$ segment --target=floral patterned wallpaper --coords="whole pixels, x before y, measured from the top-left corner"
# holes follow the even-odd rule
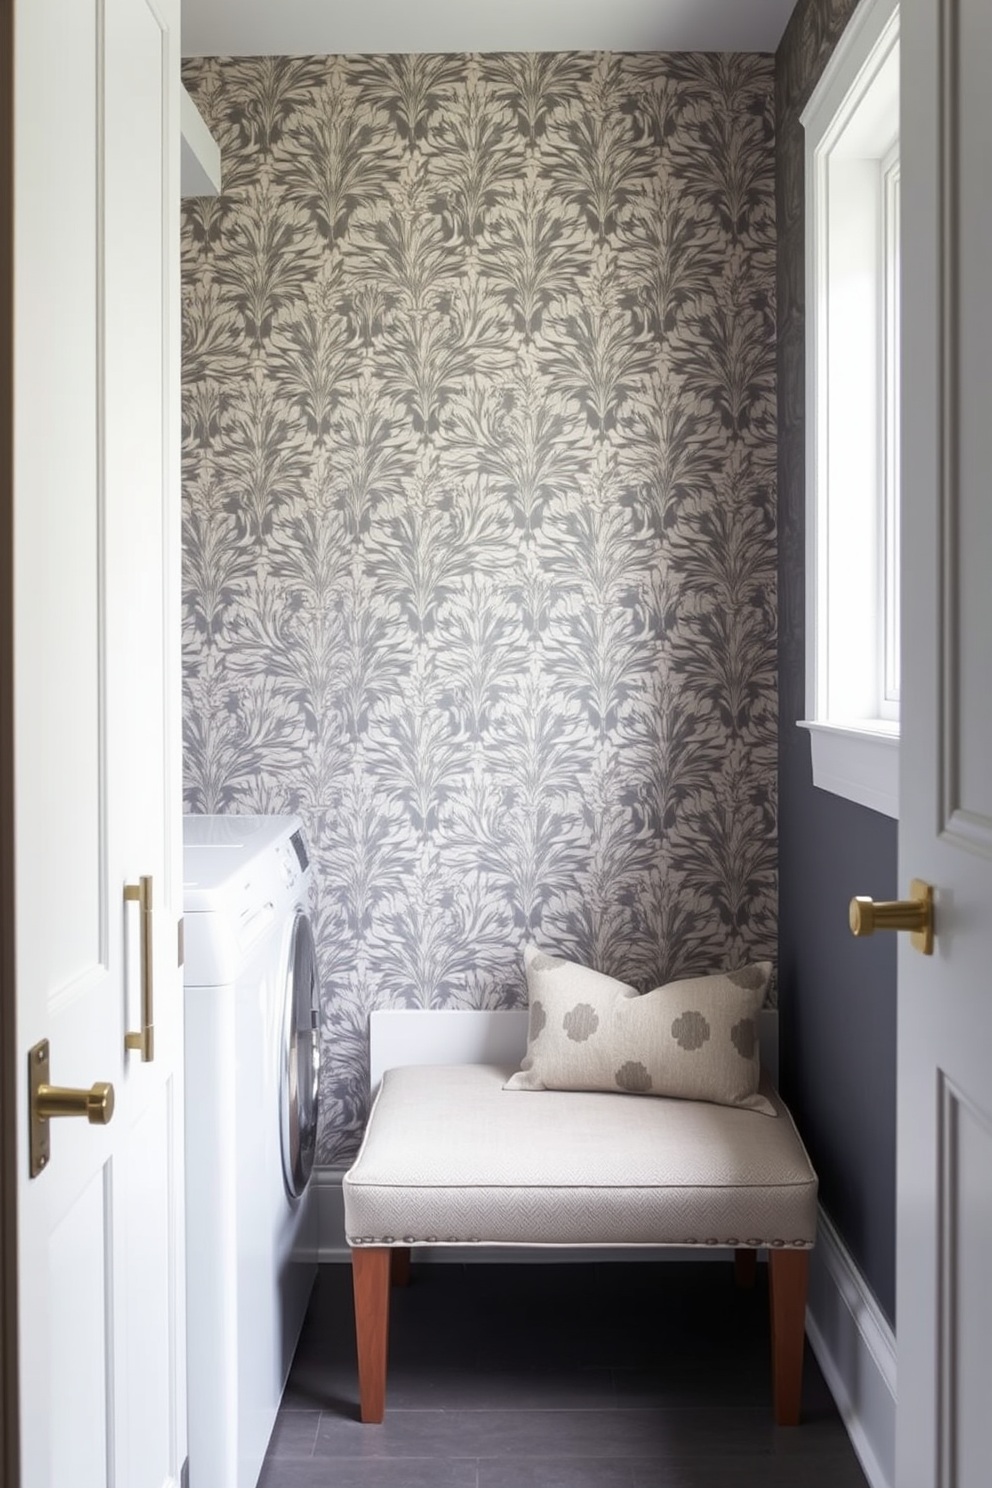
[[[526,939],[639,985],[774,955],[776,936],[776,446],[773,59],[753,55],[536,55],[203,59],[185,64],[185,82],[223,148],[225,194],[183,207],[186,808],[201,812],[297,811],[304,819],[315,865],[314,921],[323,988],[322,1163],[347,1162],[361,1134],[367,1103],[367,1015],[377,1005],[499,1007],[525,1002],[521,950]]]

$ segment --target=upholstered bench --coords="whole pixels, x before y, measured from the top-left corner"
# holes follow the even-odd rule
[[[478,1064],[387,1069],[372,1109],[361,1151],[344,1180],[345,1227],[353,1263],[362,1422],[380,1422],[384,1416],[390,1283],[407,1277],[411,1248],[432,1246],[539,1247],[723,1247],[733,1251],[739,1278],[748,1275],[759,1247],[769,1250],[773,1396],[777,1424],[799,1423],[809,1251],[815,1240],[817,1180],[791,1118],[770,1084],[761,1085],[778,1116],[691,1100],[573,1091],[513,1092],[503,1088],[512,1068]]]

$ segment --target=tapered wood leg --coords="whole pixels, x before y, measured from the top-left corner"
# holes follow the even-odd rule
[[[393,1287],[405,1287],[409,1284],[411,1268],[411,1250],[407,1247],[393,1247],[390,1252],[390,1282]]]
[[[769,1250],[769,1280],[771,1319],[774,1417],[779,1426],[799,1425],[805,1334],[805,1318],[808,1284],[809,1250]]]
[[[360,1402],[360,1418],[363,1423],[381,1423],[384,1417],[387,1359],[390,1267],[391,1249],[387,1247],[354,1247],[352,1253]]]
[[[757,1266],[757,1249],[743,1247],[735,1249],[734,1256],[734,1277],[736,1286],[740,1289],[752,1289],[755,1283]]]

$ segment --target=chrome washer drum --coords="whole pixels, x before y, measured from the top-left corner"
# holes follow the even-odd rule
[[[280,1066],[281,1090],[281,1141],[283,1172],[288,1193],[294,1198],[302,1196],[314,1167],[319,1109],[319,1069],[320,1065],[319,994],[315,946],[309,917],[298,909],[292,926],[287,960]]]

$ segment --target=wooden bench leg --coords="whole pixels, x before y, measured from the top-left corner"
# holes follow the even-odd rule
[[[387,1359],[390,1265],[391,1249],[387,1247],[354,1247],[352,1253],[360,1402],[360,1418],[363,1423],[381,1423],[384,1417]]]
[[[409,1284],[411,1269],[411,1250],[407,1247],[393,1247],[390,1251],[390,1284],[395,1287],[405,1287]]]
[[[734,1250],[734,1277],[736,1286],[740,1289],[753,1289],[756,1278],[758,1251],[753,1248],[742,1247]]]
[[[799,1425],[805,1334],[805,1318],[808,1284],[809,1250],[771,1249],[768,1254],[771,1319],[774,1416],[779,1426]]]

